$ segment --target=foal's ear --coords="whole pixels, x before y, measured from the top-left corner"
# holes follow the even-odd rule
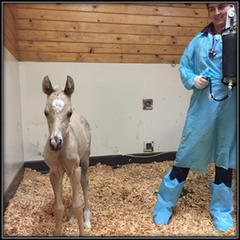
[[[73,79],[69,76],[67,76],[67,79],[64,91],[65,93],[66,94],[70,97],[74,91],[74,83]]]
[[[52,86],[51,82],[48,76],[45,76],[42,82],[42,89],[45,94],[50,95],[54,90]]]

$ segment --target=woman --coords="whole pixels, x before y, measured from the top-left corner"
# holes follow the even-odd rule
[[[210,211],[216,229],[224,232],[230,229],[233,225],[233,221],[230,213],[233,209],[231,188],[232,178],[232,169],[236,169],[237,150],[236,145],[236,89],[234,86],[230,95],[228,87],[222,83],[223,74],[222,61],[222,38],[221,31],[225,28],[227,16],[227,9],[229,4],[221,3],[207,3],[208,12],[211,23],[200,32],[188,45],[180,61],[181,66],[179,69],[182,82],[186,89],[193,90],[185,124],[179,147],[176,156],[173,167],[163,179],[157,195],[157,202],[154,209],[154,221],[156,225],[167,225],[170,217],[177,202],[190,169],[201,174],[205,175],[210,162],[215,162],[215,182],[209,181],[211,194]],[[216,99],[223,99],[227,96],[226,100],[218,101],[209,98],[210,89],[210,83]],[[203,76],[210,78],[212,82],[208,82]]]

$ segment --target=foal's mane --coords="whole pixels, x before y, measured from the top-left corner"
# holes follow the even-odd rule
[[[64,92],[64,89],[63,88],[58,86],[57,84],[56,87],[55,85],[53,89],[55,90],[52,92],[52,96],[53,96],[57,97],[59,94]]]
[[[63,88],[57,85],[56,84],[53,88],[55,93],[56,92],[63,91]]]

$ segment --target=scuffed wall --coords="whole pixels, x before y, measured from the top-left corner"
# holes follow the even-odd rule
[[[2,88],[3,96],[3,158],[2,162],[3,166],[3,186],[4,192],[6,191],[15,176],[24,163],[23,148],[24,150],[23,139],[22,118],[21,97],[19,77],[19,64],[17,60],[12,56],[6,48],[4,48],[4,68]]]
[[[43,160],[43,155],[44,147],[48,134],[47,122],[43,113],[46,101],[46,96],[42,91],[42,80],[47,74],[54,85],[65,86],[66,78],[68,74],[75,80],[75,91],[72,96],[72,100],[73,110],[82,114],[87,118],[91,126],[92,138],[92,156],[123,154],[143,153],[143,142],[146,140],[154,140],[154,152],[159,152],[176,151],[178,147],[189,102],[191,91],[186,90],[182,85],[178,70],[179,64],[174,67],[169,64],[118,64],[84,63],[54,63],[20,62],[20,74],[23,128],[24,152],[24,161]],[[145,98],[153,99],[153,110],[143,110],[142,101]]]
[[[85,63],[53,63],[19,62],[4,48],[4,141],[4,158],[3,162],[4,192],[9,186],[24,162],[43,160],[44,147],[48,134],[47,122],[43,113],[46,101],[46,96],[42,91],[42,80],[47,74],[54,85],[65,85],[67,74],[75,80],[75,91],[72,96],[73,110],[82,114],[87,118],[91,126],[92,138],[92,151],[91,156],[102,156],[106,155],[143,153],[143,142],[147,140],[154,141],[154,153],[165,152],[177,150],[183,127],[191,93],[183,87],[179,75],[178,64],[174,67],[169,64],[119,64]],[[153,100],[153,110],[143,110],[142,102],[145,98]]]

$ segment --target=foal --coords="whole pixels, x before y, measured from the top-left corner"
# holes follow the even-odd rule
[[[86,119],[82,116],[72,112],[71,100],[71,96],[74,91],[74,80],[68,75],[64,90],[58,87],[57,88],[53,88],[50,80],[47,75],[42,82],[42,88],[44,93],[47,94],[47,100],[44,112],[47,119],[49,132],[49,136],[45,146],[44,157],[44,161],[50,167],[49,177],[54,192],[55,200],[54,206],[55,226],[55,236],[61,236],[61,226],[64,209],[62,198],[62,183],[64,174],[65,172],[71,181],[73,197],[72,210],[72,215],[71,220],[75,216],[77,217],[79,228],[79,235],[81,236],[85,235],[83,224],[83,212],[82,203],[80,197],[80,174],[81,176],[81,185],[83,190],[84,200],[84,215],[86,226],[91,229],[90,218],[90,212],[88,204],[87,190],[88,182],[87,170],[89,165],[89,160],[91,140],[90,127]],[[80,171],[80,164],[81,166],[81,174]]]

